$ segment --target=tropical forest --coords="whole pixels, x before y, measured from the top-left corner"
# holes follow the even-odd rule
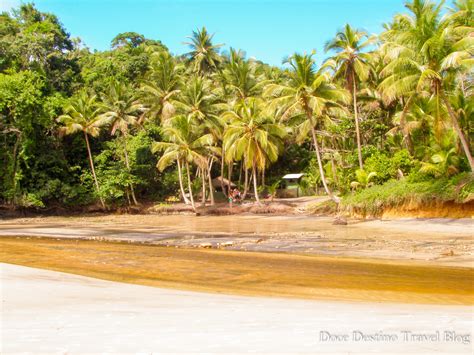
[[[145,206],[167,206],[182,204],[195,211],[201,206],[228,202],[226,185],[234,184],[242,194],[242,200],[260,206],[271,203],[281,188],[285,174],[303,174],[297,185],[302,195],[328,196],[320,210],[356,211],[361,214],[376,214],[382,210],[408,204],[471,204],[474,200],[474,21],[472,0],[457,0],[447,3],[428,0],[414,0],[405,2],[405,11],[395,15],[376,35],[342,22],[339,32],[327,34],[325,51],[289,53],[279,66],[272,66],[246,55],[244,49],[233,48],[231,43],[216,43],[211,28],[197,28],[184,39],[189,52],[182,55],[173,54],[159,39],[152,39],[135,32],[118,33],[106,51],[91,50],[78,38],[72,38],[56,15],[39,11],[34,4],[24,4],[0,15],[0,204],[4,209],[45,211],[56,210],[106,211],[139,209]]]

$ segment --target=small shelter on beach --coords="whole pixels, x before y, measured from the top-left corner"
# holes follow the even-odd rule
[[[299,197],[300,193],[300,184],[301,180],[304,176],[304,174],[302,173],[294,173],[290,174],[287,174],[282,177],[282,188],[278,191],[278,195],[282,197]]]

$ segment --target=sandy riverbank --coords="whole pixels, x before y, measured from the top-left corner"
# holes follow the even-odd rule
[[[0,221],[0,236],[46,236],[64,238],[102,239],[146,243],[168,246],[189,247],[221,247],[229,250],[272,251],[338,256],[379,258],[394,260],[415,260],[438,264],[474,267],[474,219],[407,219],[385,220],[350,220],[347,226],[333,225],[334,218],[328,217],[239,215],[235,216],[203,216],[199,217],[182,215],[161,216],[153,215],[102,215],[100,216],[66,217],[46,217],[11,219]]]
[[[269,353],[316,353],[333,352],[370,353],[469,353],[472,349],[472,306],[440,306],[312,301],[276,298],[230,296],[171,290],[105,281],[80,276],[5,264],[1,264],[2,308],[2,354],[23,352],[44,353],[102,353],[107,352],[134,353],[197,352],[201,353],[244,352]],[[353,331],[359,331],[366,335],[381,334],[398,336],[396,341],[352,341]],[[404,341],[402,331],[409,331],[415,334],[440,334],[439,340]],[[350,341],[321,341],[321,334],[324,330],[334,334],[349,334]],[[458,341],[445,340],[445,331],[455,332]]]

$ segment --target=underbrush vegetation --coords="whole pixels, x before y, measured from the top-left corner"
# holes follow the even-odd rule
[[[474,200],[474,175],[470,173],[463,173],[450,178],[449,177],[439,178],[427,178],[423,180],[416,176],[412,176],[399,180],[391,180],[381,185],[375,185],[363,190],[357,191],[344,196],[340,205],[340,209],[345,212],[376,216],[381,214],[384,210],[397,207],[408,204],[423,205],[429,205],[439,203],[451,202],[458,203],[466,203]]]

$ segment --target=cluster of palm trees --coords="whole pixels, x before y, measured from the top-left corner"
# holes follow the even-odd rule
[[[313,53],[295,54],[286,59],[283,69],[271,67],[252,59],[246,59],[243,52],[231,49],[227,55],[222,55],[205,28],[194,32],[189,43],[191,51],[183,57],[175,57],[164,51],[153,52],[147,80],[133,87],[128,84],[112,82],[109,91],[98,96],[83,91],[72,100],[59,120],[64,124],[63,133],[83,132],[89,155],[89,161],[96,189],[100,192],[100,185],[95,173],[88,137],[96,137],[102,127],[110,127],[110,133],[122,142],[125,167],[130,170],[126,138],[148,120],[160,124],[162,141],[153,143],[152,151],[160,154],[157,167],[161,171],[175,163],[178,170],[180,191],[183,200],[195,207],[192,179],[199,178],[202,186],[202,203],[214,203],[212,176],[221,166],[219,176],[231,178],[233,166],[238,166],[244,178],[243,189],[246,196],[252,184],[254,198],[259,202],[258,184],[265,185],[265,171],[283,152],[285,143],[311,141],[317,162],[321,182],[326,192],[334,201],[338,200],[326,178],[325,160],[331,160],[334,166],[334,152],[348,155],[354,146],[357,151],[359,174],[364,172],[363,145],[372,138],[361,131],[361,122],[375,112],[392,127],[387,134],[402,136],[402,145],[415,155],[413,136],[421,137],[428,127],[428,145],[436,150],[443,137],[450,136],[449,149],[462,151],[472,172],[474,163],[465,126],[473,123],[468,108],[472,107],[474,38],[472,0],[454,1],[454,9],[443,16],[443,5],[426,0],[415,0],[406,3],[409,13],[396,15],[379,37],[370,35],[347,24],[325,47],[331,56],[317,69]],[[355,129],[353,133],[337,134],[332,130],[346,117],[352,117]],[[125,193],[134,204],[138,203],[132,182]],[[448,135],[453,129],[456,135]]]

